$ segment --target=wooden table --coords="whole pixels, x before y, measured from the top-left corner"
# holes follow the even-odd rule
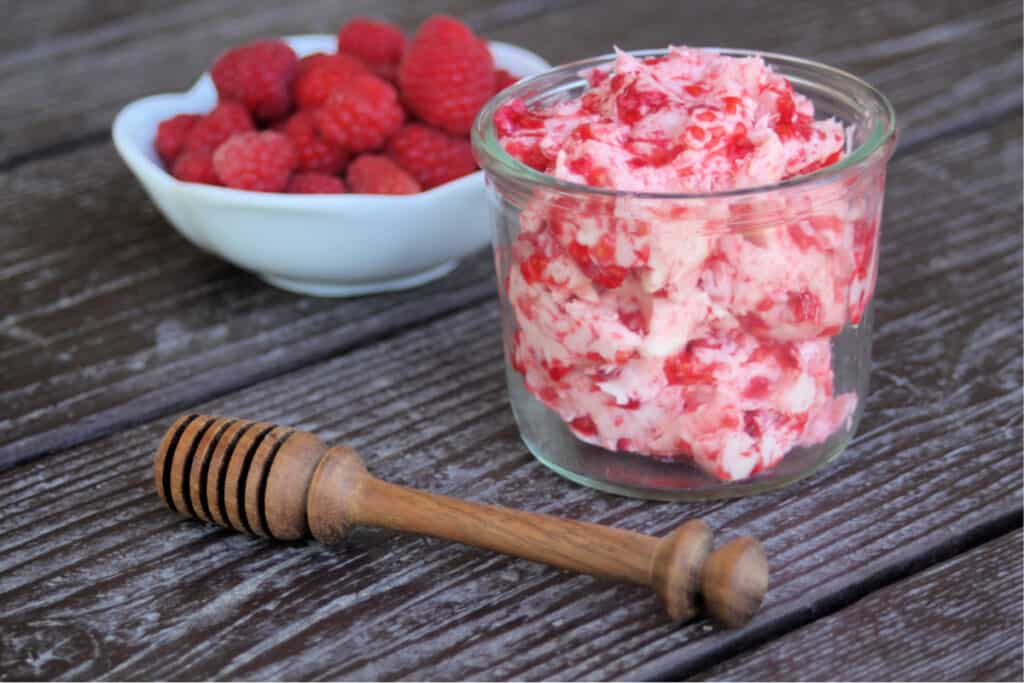
[[[382,2],[211,0],[41,3],[24,0],[7,3],[0,43],[0,493],[0,679],[407,678],[464,679],[766,679],[977,678],[1022,679],[1021,5],[1018,1],[863,0],[707,3],[534,0]],[[491,258],[481,252],[444,280],[410,292],[348,300],[306,299],[276,290],[189,245],[160,217],[108,142],[112,114],[143,93],[184,89],[223,47],[258,36],[331,30],[352,13],[382,14],[409,29],[436,10],[460,15],[487,37],[523,44],[556,63],[608,51],[678,43],[739,46],[792,53],[846,67],[887,92],[898,110],[903,137],[889,176],[877,302],[873,386],[859,435],[842,459],[814,477],[777,493],[728,502],[665,504],[619,498],[575,486],[537,464],[520,442],[506,399]],[[340,546],[275,545],[181,519],[161,507],[150,481],[151,458],[162,431],[185,409],[280,421],[362,449],[372,470],[384,478],[462,497],[660,534],[690,516],[702,516],[726,538],[750,533],[763,539],[774,575],[762,613],[742,631],[718,630],[704,620],[671,627],[648,592],[430,539],[365,529]]]

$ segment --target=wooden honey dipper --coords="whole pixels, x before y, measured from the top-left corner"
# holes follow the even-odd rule
[[[344,446],[330,448],[310,433],[262,422],[194,414],[182,416],[169,428],[157,451],[154,467],[156,488],[163,501],[176,512],[244,532],[281,540],[295,540],[311,536],[326,544],[337,543],[353,525],[375,526],[449,539],[566,569],[649,586],[660,595],[671,618],[679,622],[696,616],[701,596],[709,614],[732,628],[746,623],[758,609],[768,584],[768,565],[759,543],[751,537],[738,538],[712,552],[712,531],[702,520],[691,520],[661,538],[605,526],[459,500],[386,483],[369,474],[356,451]]]

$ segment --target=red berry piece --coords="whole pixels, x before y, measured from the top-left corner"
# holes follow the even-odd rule
[[[351,80],[355,76],[368,73],[366,67],[358,60],[348,55],[322,55],[327,59],[319,59],[305,67],[302,73],[297,76],[292,87],[292,92],[296,106],[300,109],[310,109],[320,107],[333,92]]]
[[[324,105],[313,112],[317,128],[326,140],[346,149],[356,152],[373,150],[382,147],[390,136],[399,129],[404,119],[404,112],[398,101],[397,93],[392,85],[370,74],[361,74],[343,84],[329,96]]]
[[[756,376],[751,378],[746,388],[743,392],[743,397],[756,400],[764,400],[770,395],[773,384],[769,378],[762,376]]]
[[[585,437],[592,437],[597,435],[597,428],[591,416],[589,415],[585,415],[573,419],[569,424],[573,431]]]
[[[529,111],[521,100],[513,99],[498,109],[494,116],[494,124],[507,152],[527,165],[537,170],[546,171],[552,160],[548,159],[539,146],[543,138],[545,122],[543,118]],[[529,135],[522,135],[516,140],[505,139],[514,133],[521,133],[527,130],[534,132]]]
[[[665,359],[663,368],[666,379],[669,384],[681,385],[704,384],[714,384],[714,365],[707,365],[700,362],[692,353],[689,345],[687,349]]]
[[[292,115],[281,127],[281,131],[287,135],[294,145],[298,158],[297,170],[321,173],[332,175],[340,173],[345,167],[349,159],[349,153],[336,145],[324,140],[316,128],[312,113],[307,111],[299,111]]]
[[[218,58],[211,70],[211,76],[221,98],[239,101],[247,107],[257,120],[267,121],[280,118],[288,114],[291,108],[290,88],[298,59],[291,47],[279,40],[256,42],[229,50]]]
[[[788,293],[788,306],[795,322],[799,323],[810,322],[814,323],[819,321],[821,317],[821,311],[822,305],[820,299],[809,291],[805,290],[798,293],[792,291]]]
[[[783,368],[789,370],[799,370],[801,363],[799,354],[794,344],[790,342],[774,342],[766,340],[751,354],[749,361],[754,362],[772,361],[777,363]]]
[[[255,126],[247,109],[239,103],[231,101],[221,101],[215,109],[195,123],[187,136],[185,143],[185,150],[205,151],[211,153],[222,143],[234,134],[255,130]]]
[[[392,82],[396,80],[398,67],[405,48],[405,37],[399,28],[389,23],[357,16],[338,29],[337,44],[338,53],[351,55],[359,59],[365,64],[378,76]]]
[[[519,78],[504,69],[497,69],[495,72],[495,93],[499,92],[517,82]]]
[[[455,137],[434,128],[422,124],[414,123],[402,127],[390,140],[387,149],[388,153],[398,164],[411,173],[425,190],[466,175],[476,170],[476,164],[470,143],[464,139]]]
[[[160,122],[158,126],[155,142],[155,147],[161,159],[168,168],[172,166],[174,161],[183,149],[188,135],[193,127],[202,117],[196,114],[180,114]]]
[[[172,175],[180,181],[217,185],[221,184],[214,170],[212,154],[204,150],[184,150],[177,157],[172,168]]]
[[[355,193],[374,194],[391,194],[396,195],[417,193],[422,189],[413,177],[388,157],[381,155],[362,155],[354,160],[349,166],[347,173],[347,183],[351,191]]]
[[[399,70],[399,82],[403,97],[410,108],[418,117],[455,135],[467,135],[478,110],[495,93],[495,76],[493,59],[485,42],[476,37],[469,28],[454,18],[437,14],[423,23],[407,48]]]
[[[525,130],[539,131],[541,135],[545,124],[545,118],[530,111],[520,99],[513,99],[504,105],[495,112],[494,123],[499,135],[503,137]]]
[[[269,192],[279,192],[284,190],[297,163],[297,157],[294,147],[287,136],[273,131],[238,133],[216,149],[213,158],[215,172],[224,185],[236,189]]]
[[[527,283],[532,284],[542,281],[550,260],[539,253],[535,253],[528,258],[522,261],[519,266],[521,274]]]
[[[628,124],[635,124],[642,118],[665,107],[669,100],[665,93],[655,90],[644,90],[635,82],[622,89],[616,97],[616,107],[618,115],[621,121]]]
[[[286,193],[299,194],[341,194],[347,191],[344,183],[339,177],[322,173],[310,172],[293,174],[285,189]]]

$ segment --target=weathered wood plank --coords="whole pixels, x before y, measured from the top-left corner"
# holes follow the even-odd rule
[[[484,30],[500,23],[513,23],[552,9],[574,4],[581,0],[431,0],[417,3],[356,0],[340,3],[330,0],[315,0],[287,5],[271,0],[191,0],[173,3],[134,3],[112,13],[114,21],[103,21],[95,3],[87,3],[92,18],[79,17],[72,6],[66,14],[63,3],[31,3],[14,17],[18,25],[33,24],[26,34],[36,36],[29,46],[0,53],[0,88],[5,104],[0,117],[0,169],[25,160],[37,149],[48,153],[70,140],[96,140],[96,135],[107,131],[114,113],[131,99],[158,92],[186,90],[219,53],[231,45],[268,36],[308,33],[333,33],[349,17],[361,14],[386,18],[411,31],[424,18],[438,11],[458,15]],[[65,23],[80,29],[64,36],[61,29]]]
[[[1024,673],[1022,658],[1022,557],[1024,553],[1024,537],[1019,529],[872,594],[846,609],[701,673],[698,680],[830,680],[840,671],[844,680],[1021,680]]]
[[[629,48],[662,46],[670,42],[740,46],[788,52],[828,61],[860,72],[895,96],[900,89],[913,107],[904,112],[906,123],[918,124],[939,113],[969,116],[986,107],[1020,105],[1009,96],[1019,90],[1020,6],[1007,0],[967,4],[953,0],[866,4],[852,0],[826,4],[803,0],[780,12],[766,3],[679,3],[666,0],[629,5],[607,0],[560,12],[544,12],[570,0],[495,1],[475,10],[468,0],[378,4],[357,0],[342,8],[327,0],[286,7],[264,0],[257,4],[232,0],[194,1],[139,15],[108,29],[73,40],[54,41],[0,58],[0,92],[5,92],[6,111],[0,118],[0,169],[31,157],[32,151],[76,139],[96,141],[118,108],[131,99],[149,93],[184,89],[227,44],[270,34],[327,31],[353,13],[384,15],[411,29],[424,15],[441,10],[464,15],[489,37],[521,43],[559,63],[609,51],[614,43]],[[60,70],[42,69],[58,58],[64,66]],[[1002,85],[999,91],[986,89],[995,80]],[[921,78],[940,72],[946,79]]]
[[[23,165],[0,179],[0,287],[13,294],[0,311],[0,360],[7,369],[0,381],[0,466],[91,438],[286,369],[306,364],[386,331],[486,297],[492,290],[487,256],[481,256],[458,274],[431,288],[402,295],[339,303],[304,299],[278,292],[194,249],[170,231],[109,147],[92,145],[69,153]],[[974,69],[981,51],[999,42],[988,39],[992,22],[1019,9],[1001,3],[964,16],[962,3],[930,3],[890,18],[891,9],[864,10],[889,29],[868,41],[869,20],[861,16],[854,28],[837,27],[830,13],[809,2],[796,25],[782,21],[774,10],[742,26],[744,43],[779,49],[792,39],[799,51],[812,53],[845,43],[852,59],[916,47],[935,64],[944,63],[953,45],[940,39],[948,33],[964,44],[953,50],[961,61],[947,67],[914,71],[904,78],[892,69],[879,84],[889,89],[898,107],[914,109],[922,82],[932,94],[944,90],[956,68]],[[696,35],[726,40],[716,13],[691,3],[671,5],[679,20],[658,23],[646,3],[633,20],[634,9],[606,4],[538,16],[495,33],[498,37],[524,41],[544,53],[578,48],[580,54],[605,50],[617,25],[631,46],[668,43],[684,25]],[[1006,96],[1002,76],[981,66],[971,80],[977,84],[992,76],[990,92],[965,94],[973,105],[992,107]],[[485,26],[505,16],[526,17],[548,3],[527,2],[488,6],[474,21]],[[926,18],[937,18],[947,32],[923,41],[918,35]],[[565,23],[574,16],[579,24],[569,40]],[[951,112],[966,104],[955,97],[948,100]],[[260,22],[284,20],[256,12]]]
[[[911,140],[926,139],[946,120],[966,121],[995,112],[1019,110],[1021,103],[1021,4],[1010,2],[972,3],[954,2],[910,3],[805,2],[787,3],[784,12],[770,3],[671,3],[667,2],[622,3],[615,0],[601,0],[584,11],[553,12],[529,24],[495,31],[494,37],[539,50],[555,64],[609,51],[613,45],[626,49],[661,47],[669,43],[741,47],[792,54],[846,68],[881,89],[895,103],[902,130]],[[570,36],[567,40],[549,41],[551,34]],[[581,44],[591,49],[585,53],[578,51]]]
[[[42,3],[31,0],[9,0],[5,4],[4,31],[0,36],[0,56],[18,50],[39,51],[55,42],[82,39],[86,36],[108,33],[116,26],[123,24],[137,16],[158,14],[165,4],[157,0],[135,0],[131,2],[97,3],[90,0],[63,0],[59,3]]]
[[[660,534],[687,517],[703,516],[727,538],[740,533],[762,537],[773,569],[773,583],[762,614],[745,631],[718,631],[703,621],[671,628],[649,593],[437,541],[370,530],[357,531],[341,548],[272,545],[176,518],[160,508],[149,477],[153,451],[169,417],[0,474],[0,670],[15,678],[612,679],[693,673],[740,647],[763,641],[875,590],[908,569],[952,556],[963,546],[1021,525],[1021,345],[1020,120],[924,148],[893,163],[877,302],[876,369],[862,430],[846,455],[819,475],[780,492],[742,500],[701,504],[659,504],[613,497],[572,485],[533,461],[519,441],[504,393],[496,305],[487,302],[271,382],[258,384],[195,409],[287,423],[360,448],[372,470],[385,479],[482,501],[543,511]]]

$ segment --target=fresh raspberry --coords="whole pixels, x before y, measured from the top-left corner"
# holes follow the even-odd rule
[[[255,126],[247,109],[241,104],[231,101],[222,101],[208,114],[197,121],[189,132],[185,142],[185,150],[207,151],[212,154],[215,149],[235,133],[245,132],[255,130]]]
[[[346,187],[344,183],[339,177],[322,173],[311,172],[293,174],[285,190],[287,193],[298,194],[337,194],[346,192]]]
[[[366,66],[357,59],[348,55],[326,55],[327,59],[320,59],[308,66],[300,76],[296,77],[292,87],[293,96],[297,107],[301,109],[311,109],[321,106],[329,96],[334,91],[357,75],[368,73]]]
[[[495,72],[495,93],[502,91],[507,87],[517,82],[520,78],[503,69],[497,69]]]
[[[155,147],[160,157],[168,168],[172,166],[174,161],[183,149],[188,135],[195,123],[201,119],[201,115],[193,114],[180,114],[160,122],[158,126],[155,142]]]
[[[337,34],[337,48],[339,53],[349,54],[359,59],[379,77],[392,82],[396,81],[398,68],[406,43],[405,37],[399,28],[387,22],[378,21],[362,17],[358,17],[351,20],[341,27]]]
[[[406,50],[399,71],[399,84],[406,103],[418,117],[455,135],[467,135],[478,110],[495,93],[495,76],[493,59],[487,45],[458,20],[445,15],[434,15],[422,24]]]
[[[317,52],[303,57],[298,60],[295,70],[295,79],[297,79],[307,72],[313,67],[331,61],[335,55],[322,52]]]
[[[355,76],[332,93],[323,106],[314,111],[316,126],[325,139],[353,152],[368,151],[382,147],[387,140],[401,125],[404,119],[404,112],[398,101],[397,93],[392,85],[368,73]]]
[[[389,141],[387,149],[388,154],[417,180],[425,190],[471,173],[477,168],[470,143],[464,139],[454,137],[434,128],[418,123],[412,123],[401,128]]]
[[[351,191],[355,193],[374,194],[415,194],[421,190],[420,186],[412,176],[388,157],[381,155],[363,155],[356,158],[349,166],[347,173],[347,183]]]
[[[218,177],[224,185],[237,189],[270,192],[279,192],[284,190],[297,163],[297,157],[294,147],[287,136],[273,131],[238,133],[217,148],[213,156],[214,169]]]
[[[217,59],[211,70],[211,76],[221,98],[242,102],[258,120],[267,121],[285,116],[291,109],[290,88],[297,62],[297,56],[289,45],[279,40],[268,40],[255,42],[227,51]]]
[[[212,154],[204,150],[189,150],[185,149],[179,154],[172,167],[172,175],[177,179],[183,181],[217,185],[221,184],[214,170]]]
[[[346,150],[324,140],[316,128],[312,113],[307,111],[297,111],[279,129],[289,137],[295,148],[298,156],[297,170],[323,173],[332,175],[342,172],[349,159],[349,154]]]

